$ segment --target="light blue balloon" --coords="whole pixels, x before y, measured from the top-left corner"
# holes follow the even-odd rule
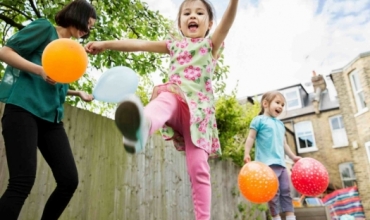
[[[110,69],[106,71],[102,74],[94,88],[93,93],[94,99],[101,101],[113,103],[117,103],[122,101],[127,95],[134,94],[138,87],[139,80],[137,74],[131,69],[127,67],[122,66],[118,66]]]

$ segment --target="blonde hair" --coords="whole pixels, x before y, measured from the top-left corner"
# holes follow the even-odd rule
[[[269,107],[271,103],[275,98],[277,96],[281,96],[285,101],[285,98],[282,93],[281,93],[278,91],[271,91],[269,92],[268,92],[264,94],[263,95],[261,99],[261,109],[259,113],[259,115],[265,114],[264,113],[264,108],[262,103],[264,102],[262,101],[266,101],[268,104]]]

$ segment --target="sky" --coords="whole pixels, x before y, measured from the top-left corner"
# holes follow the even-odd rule
[[[370,0],[239,0],[238,12],[233,25],[225,41],[225,63],[230,66],[229,77],[226,81],[227,85],[226,92],[230,93],[238,83],[237,93],[238,97],[250,96],[296,84],[302,83],[310,93],[313,87],[308,84],[313,70],[325,76],[330,74],[332,70],[343,68],[361,53],[370,51]],[[150,9],[157,10],[167,18],[175,20],[179,6],[183,0],[142,0],[148,4]],[[220,20],[229,2],[228,0],[210,0],[216,10],[217,24]],[[331,85],[327,78],[328,86],[332,93],[336,93]]]

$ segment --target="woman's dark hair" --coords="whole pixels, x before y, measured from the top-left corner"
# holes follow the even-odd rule
[[[72,26],[79,30],[87,33],[86,35],[81,38],[86,38],[88,37],[90,32],[89,27],[89,19],[91,18],[96,19],[97,15],[94,7],[89,3],[85,0],[74,0],[67,5],[60,11],[56,14],[55,19],[57,25],[66,28]]]

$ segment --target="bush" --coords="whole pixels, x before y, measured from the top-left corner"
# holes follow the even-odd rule
[[[252,104],[248,103],[242,106],[237,99],[234,91],[231,95],[224,95],[217,100],[216,105],[216,116],[219,133],[220,142],[223,155],[222,156],[223,159],[231,159],[237,164],[241,166],[245,163],[243,161],[244,155],[244,147],[245,143],[249,130],[249,126],[253,118],[258,115],[260,108],[259,103]],[[251,153],[251,158],[254,159],[254,148],[252,148]]]

